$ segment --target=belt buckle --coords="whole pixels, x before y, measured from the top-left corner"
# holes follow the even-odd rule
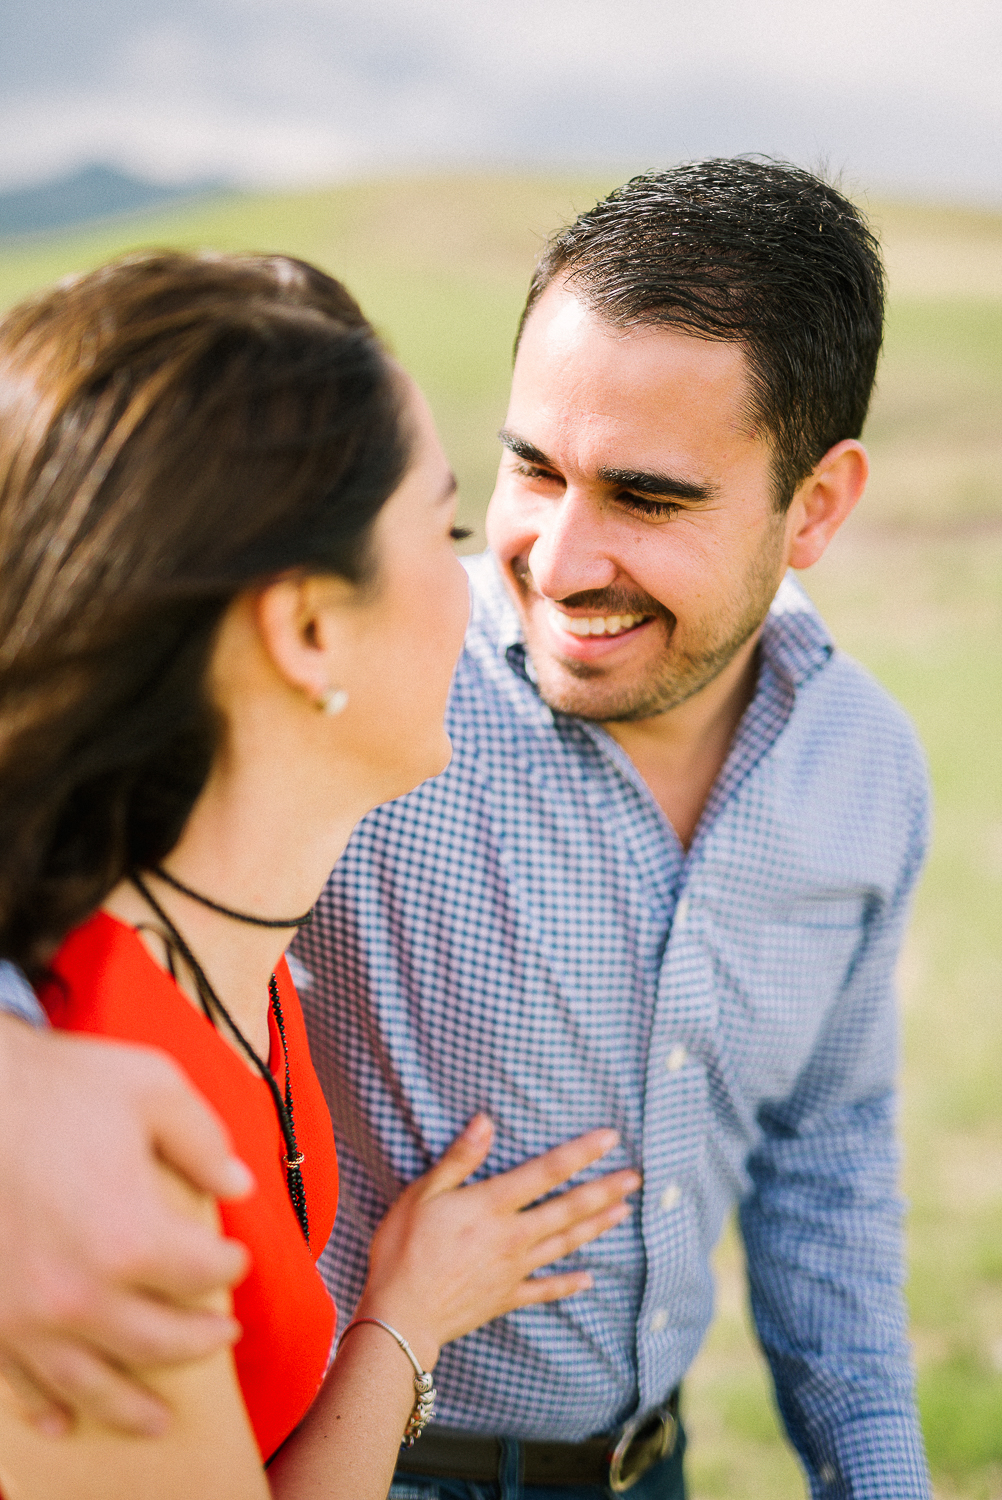
[[[609,1459],[609,1487],[616,1495],[630,1490],[654,1465],[670,1455],[674,1448],[677,1436],[677,1421],[671,1410],[666,1408],[632,1420],[626,1424]]]

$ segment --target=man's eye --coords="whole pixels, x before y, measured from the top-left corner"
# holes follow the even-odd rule
[[[647,518],[665,520],[671,519],[681,512],[681,507],[678,503],[653,499],[646,497],[623,493],[620,497],[620,503],[626,508]]]
[[[516,463],[514,467],[516,472],[522,476],[530,479],[556,481],[558,477],[549,470],[527,463]]]
[[[472,530],[468,528],[460,526],[452,526],[449,534],[452,541],[456,542],[460,542],[470,538],[473,534]]]

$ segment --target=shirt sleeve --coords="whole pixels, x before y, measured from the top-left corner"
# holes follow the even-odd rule
[[[17,1017],[41,1028],[49,1024],[43,1008],[21,969],[7,960],[0,960],[0,1011]]]
[[[928,1500],[929,1478],[917,1416],[903,1293],[904,1262],[895,1101],[898,1047],[894,973],[912,892],[927,845],[928,799],[923,772],[902,820],[908,830],[897,889],[869,915],[852,968],[791,1097],[760,1112],[761,1143],[748,1162],[752,1186],[740,1210],[754,1320],[774,1378],[778,1404],[791,1441],[804,1461],[812,1496],[881,1500]]]

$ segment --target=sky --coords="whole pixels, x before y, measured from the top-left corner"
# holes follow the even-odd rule
[[[1002,3],[998,0],[704,0],[605,0],[3,0],[0,39],[0,189],[34,182],[97,160],[164,182],[220,177],[248,185],[316,183],[389,170],[481,166],[656,166],[685,157],[757,151],[840,172],[847,186],[1002,205]]]

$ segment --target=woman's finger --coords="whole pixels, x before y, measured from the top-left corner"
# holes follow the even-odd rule
[[[489,1192],[499,1208],[520,1209],[547,1195],[577,1173],[601,1158],[618,1145],[620,1138],[618,1132],[610,1129],[598,1129],[565,1143],[504,1173],[490,1179],[477,1187]]]
[[[618,1203],[642,1186],[642,1177],[632,1168],[600,1177],[571,1189],[521,1213],[518,1220],[519,1226],[527,1237],[527,1243],[537,1242],[563,1231],[605,1209]]]
[[[408,1192],[415,1192],[422,1198],[432,1197],[460,1186],[485,1159],[493,1142],[493,1126],[488,1116],[482,1113],[473,1118],[465,1129],[450,1145],[431,1169],[409,1186]]]
[[[625,1220],[632,1214],[632,1205],[619,1203],[574,1224],[566,1229],[535,1244],[525,1255],[529,1269],[534,1270],[563,1258]]]
[[[595,1284],[593,1278],[589,1273],[576,1272],[572,1273],[562,1273],[541,1277],[532,1277],[524,1281],[513,1296],[509,1305],[513,1308],[538,1304],[562,1299],[589,1289]]]

